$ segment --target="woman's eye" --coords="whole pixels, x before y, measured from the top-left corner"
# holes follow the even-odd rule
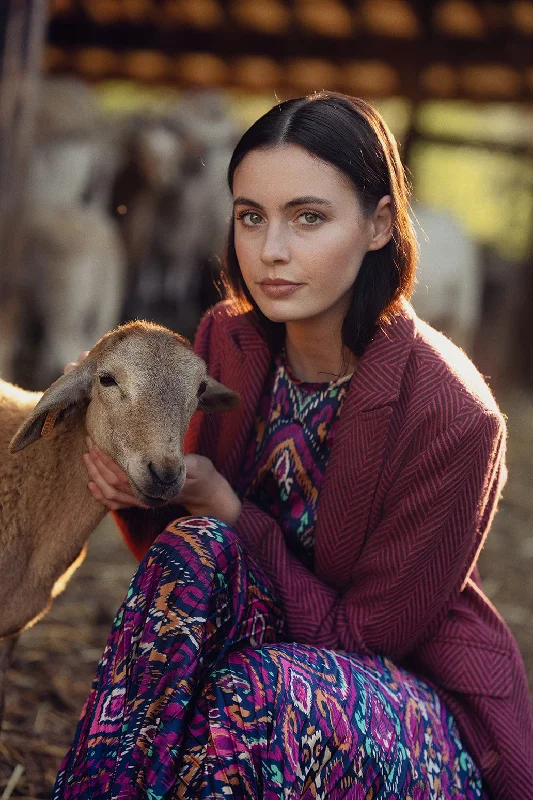
[[[100,384],[103,386],[110,386],[117,385],[117,383],[115,379],[112,375],[107,373],[104,373],[99,376]]]
[[[316,212],[305,211],[300,214],[298,218],[305,225],[315,225],[321,222],[323,219],[322,215],[321,215]]]
[[[249,211],[241,214],[238,218],[245,226],[252,227],[258,225],[262,222],[263,218],[258,212]]]

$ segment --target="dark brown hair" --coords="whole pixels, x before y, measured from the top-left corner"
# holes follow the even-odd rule
[[[379,113],[363,100],[331,92],[322,92],[307,97],[286,101],[275,106],[252,125],[242,136],[233,153],[228,170],[228,184],[232,191],[235,169],[250,151],[285,144],[295,144],[334,166],[349,178],[357,193],[364,212],[370,216],[383,196],[391,195],[392,225],[392,238],[382,249],[366,253],[354,284],[351,302],[342,325],[342,342],[357,356],[361,356],[373,335],[377,324],[386,321],[397,308],[400,296],[411,297],[416,263],[416,242],[408,214],[408,189],[395,140]],[[277,349],[284,339],[285,324],[270,321],[260,310],[250,294],[243,280],[234,245],[234,220],[230,224],[223,278],[226,294],[238,311],[249,311],[273,349]]]

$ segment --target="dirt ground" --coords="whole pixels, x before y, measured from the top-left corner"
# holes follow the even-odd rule
[[[21,636],[8,677],[5,718],[0,743],[0,800],[10,797],[50,798],[59,762],[69,746],[83,701],[87,693],[115,611],[121,602],[136,564],[116,532],[112,522],[106,521],[92,537],[87,559],[45,619]],[[517,393],[498,399],[509,419],[509,481],[497,516],[480,559],[480,564],[485,590],[513,631],[526,663],[530,686],[533,693],[533,396]]]

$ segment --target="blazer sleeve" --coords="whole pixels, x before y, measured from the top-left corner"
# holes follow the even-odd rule
[[[283,603],[290,634],[295,640],[321,647],[368,654],[382,654],[398,660],[407,655],[439,622],[461,590],[472,570],[493,516],[506,475],[504,460],[506,434],[503,419],[495,413],[479,411],[458,419],[401,469],[387,497],[379,524],[370,533],[354,568],[350,588],[342,594],[312,573],[286,548],[281,530],[269,516],[245,500],[237,527],[269,578]]]
[[[183,506],[176,504],[169,504],[157,509],[143,509],[134,507],[112,512],[111,513],[128,547],[136,558],[140,561],[159,534],[173,521],[189,513]],[[201,320],[195,337],[194,350],[209,365],[210,346],[213,323],[213,314],[209,310]],[[184,453],[191,453],[196,452],[196,440],[204,412],[196,411],[192,418],[185,437],[184,448]]]

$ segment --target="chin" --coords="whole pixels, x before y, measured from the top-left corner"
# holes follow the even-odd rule
[[[264,315],[268,319],[272,322],[285,324],[290,322],[303,321],[310,318],[311,316],[315,316],[315,314],[306,312],[301,310],[297,311],[296,310],[292,311],[288,309],[271,309],[273,308],[264,309],[260,307],[260,309]]]
[[[291,308],[290,302],[272,301],[267,303],[262,297],[258,302],[258,298],[254,298],[256,304],[265,317],[272,322],[279,323],[284,323],[307,318],[308,314],[302,309],[300,303],[300,308],[294,307]]]

